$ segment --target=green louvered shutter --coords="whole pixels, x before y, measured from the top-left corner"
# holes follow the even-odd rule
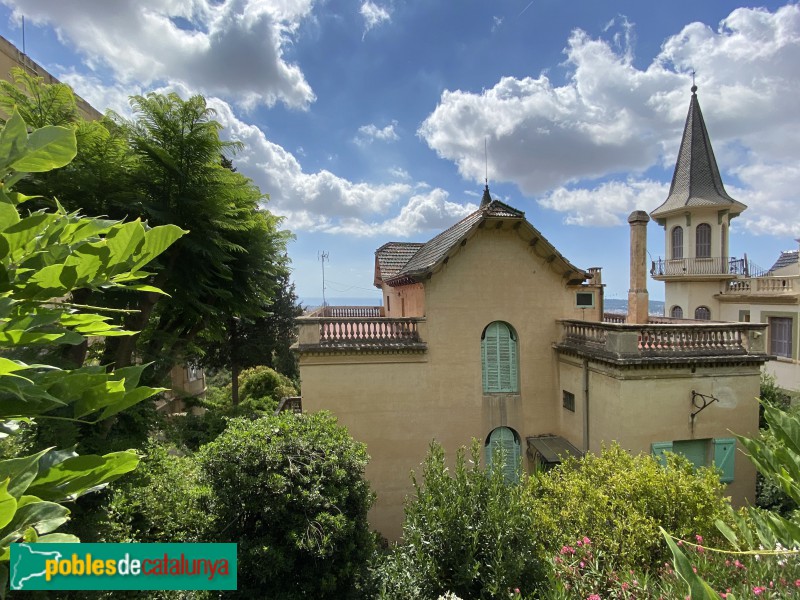
[[[724,483],[731,483],[734,479],[735,451],[735,438],[720,438],[713,440],[714,448],[714,463],[717,469],[721,470],[720,481]]]
[[[658,443],[651,443],[651,450],[653,455],[663,466],[667,466],[665,452],[672,452],[672,442],[660,442]]]
[[[483,388],[485,393],[496,392],[514,393],[518,391],[517,343],[510,329],[506,324],[499,322],[494,322],[487,327],[482,342],[483,378]]]
[[[520,465],[521,453],[519,441],[512,430],[506,427],[500,427],[493,430],[490,435],[488,444],[485,447],[485,463],[490,470],[498,465],[493,464],[494,459],[503,461],[502,470],[506,483],[518,483],[520,475]]]
[[[683,456],[693,465],[695,469],[708,465],[708,452],[709,448],[707,439],[701,439],[699,440],[682,440],[673,442],[673,452]]]
[[[498,346],[498,327],[499,323],[492,323],[486,329],[482,343],[483,377],[483,389],[485,393],[499,391],[499,370],[497,346]]]

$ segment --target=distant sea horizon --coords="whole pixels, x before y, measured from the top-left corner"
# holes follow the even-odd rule
[[[382,296],[376,296],[374,297],[337,297],[327,298],[327,304],[331,306],[382,306]],[[619,313],[623,313],[627,312],[627,300],[623,299],[613,299],[605,298],[604,305],[605,312]],[[299,299],[300,303],[304,309],[309,310],[323,306],[323,299],[320,297],[304,297]],[[649,314],[654,315],[664,315],[664,301],[654,300],[649,301]]]

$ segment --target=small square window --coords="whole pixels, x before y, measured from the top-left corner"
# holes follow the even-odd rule
[[[563,408],[570,411],[575,412],[575,396],[573,393],[563,390]]]
[[[576,306],[579,308],[593,308],[595,304],[594,303],[594,293],[590,292],[576,292]]]

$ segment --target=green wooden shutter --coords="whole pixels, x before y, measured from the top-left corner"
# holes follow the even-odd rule
[[[665,452],[672,452],[672,442],[659,442],[657,443],[651,443],[651,451],[653,455],[662,465],[662,466],[666,466],[666,459]]]
[[[482,343],[483,367],[483,388],[484,392],[494,392],[499,391],[499,374],[498,353],[497,349],[498,343],[498,327],[499,323],[492,323],[486,329]]]
[[[516,436],[512,430],[506,427],[500,427],[493,430],[490,435],[488,444],[485,447],[485,461],[487,466],[490,470],[496,467],[501,466],[506,483],[518,483],[520,476],[520,465],[521,453],[520,444]],[[503,460],[502,465],[497,465],[493,464],[495,460]]]
[[[500,322],[493,322],[486,328],[482,342],[483,389],[485,393],[497,392],[518,393],[517,342],[508,326]]]
[[[696,468],[702,467],[708,465],[708,439],[701,439],[699,440],[682,440],[673,442],[673,452],[683,456]]]
[[[713,440],[714,448],[714,464],[721,472],[720,481],[724,483],[731,483],[734,479],[735,451],[735,438],[720,438]]]

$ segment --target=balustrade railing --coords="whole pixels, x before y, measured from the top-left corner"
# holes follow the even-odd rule
[[[757,294],[791,294],[795,292],[795,282],[800,278],[796,277],[782,277],[771,276],[767,277],[762,277],[742,279],[738,279],[727,282],[726,289],[726,293]]]
[[[754,323],[677,323],[620,324],[562,320],[562,344],[578,350],[597,351],[621,357],[650,356],[676,357],[683,356],[710,356],[732,354],[763,353],[763,332],[767,325]]]
[[[326,306],[318,308],[308,316],[317,317],[350,318],[378,318],[384,315],[383,306]]]
[[[405,341],[414,342],[420,341],[417,323],[418,319],[412,318],[325,318],[319,320],[319,340],[321,345],[343,343],[366,343],[401,342]]]

